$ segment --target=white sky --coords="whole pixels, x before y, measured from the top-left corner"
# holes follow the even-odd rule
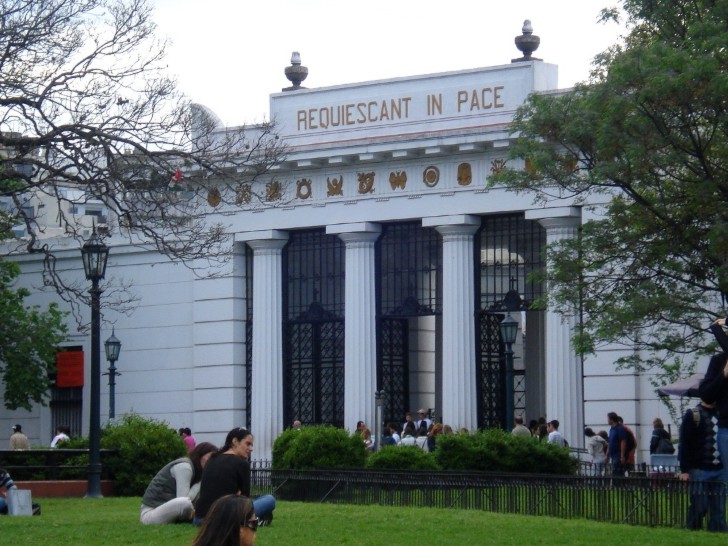
[[[292,51],[299,51],[309,74],[302,86],[312,88],[405,76],[443,72],[507,64],[522,54],[514,46],[514,38],[520,34],[525,19],[530,19],[541,44],[534,56],[559,66],[559,87],[567,87],[587,79],[593,57],[614,43],[625,30],[612,23],[606,25],[596,22],[601,8],[617,4],[617,0],[381,0],[149,0],[156,7],[154,17],[160,34],[171,38],[168,56],[170,72],[178,77],[180,90],[193,100],[211,108],[227,126],[259,121],[269,116],[269,95],[290,85],[282,70],[289,65]]]

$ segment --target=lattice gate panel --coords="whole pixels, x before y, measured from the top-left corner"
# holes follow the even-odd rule
[[[479,317],[479,343],[478,366],[476,371],[478,404],[478,428],[485,428],[503,427],[505,423],[505,365],[504,348],[500,338],[499,326],[502,315],[480,312]]]
[[[385,391],[383,407],[383,417],[385,422],[391,422],[399,423],[408,408],[409,378],[409,365],[408,361],[409,349],[408,340],[409,336],[408,319],[382,319],[380,330],[381,360],[380,375],[378,382],[380,389]]]

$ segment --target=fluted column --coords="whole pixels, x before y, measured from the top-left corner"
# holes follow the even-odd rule
[[[282,333],[283,312],[282,305],[282,250],[288,239],[288,233],[277,231],[265,232],[266,238],[246,241],[253,251],[253,336],[252,359],[252,404],[251,426],[255,441],[253,458],[270,460],[272,455],[272,445],[283,429],[283,380],[282,376],[283,358]]]
[[[442,351],[443,355],[441,389],[442,407],[439,412],[443,421],[457,429],[463,427],[473,430],[477,429],[476,355],[475,348],[475,312],[473,236],[480,225],[480,220],[476,217],[465,215],[423,219],[423,225],[435,227],[442,237],[443,251],[442,284]]]
[[[549,421],[556,418],[560,423],[560,430],[571,446],[583,446],[584,415],[583,400],[583,372],[581,360],[574,350],[572,339],[577,320],[576,312],[569,315],[558,313],[549,308],[546,313],[545,358],[546,374],[546,416]],[[537,219],[546,230],[547,244],[551,245],[565,239],[575,237],[581,222],[580,209],[572,207],[541,211],[527,211],[526,219]],[[547,268],[552,268],[551,260],[547,257]],[[543,217],[550,212],[553,216]]]
[[[381,233],[381,228],[378,224],[364,223],[330,226],[326,230],[330,234],[337,234],[345,244],[345,385],[344,414],[345,426],[353,429],[357,421],[362,420],[366,422],[371,430],[375,430],[375,398],[377,371],[376,348],[377,344],[376,327],[375,243]]]

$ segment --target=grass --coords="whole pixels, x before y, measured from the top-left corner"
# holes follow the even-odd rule
[[[592,545],[596,543],[628,545],[725,545],[726,535],[671,529],[653,528],[550,518],[499,514],[470,510],[341,505],[289,502],[279,502],[272,527],[259,529],[256,546],[388,545],[397,546],[470,546],[496,544]],[[101,499],[33,499],[41,504],[43,514],[38,517],[1,517],[0,534],[3,544],[68,546],[85,545],[113,546],[122,545],[186,546],[192,542],[198,529],[190,525],[142,526],[138,521],[140,498],[105,498]]]

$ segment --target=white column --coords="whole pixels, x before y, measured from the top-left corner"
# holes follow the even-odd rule
[[[428,227],[434,226],[441,235],[443,240],[442,299],[442,351],[443,355],[441,388],[442,392],[442,407],[439,412],[443,423],[449,424],[456,430],[463,427],[473,430],[477,429],[476,354],[475,347],[475,308],[473,236],[480,225],[479,218],[467,215],[457,215],[445,217],[423,219],[423,226]]]
[[[583,372],[581,359],[575,352],[572,341],[577,319],[576,313],[565,315],[549,309],[546,313],[546,333],[545,337],[546,355],[545,361],[546,373],[546,417],[548,421],[555,419],[560,422],[560,430],[571,446],[583,446],[584,441],[583,386]],[[568,238],[576,237],[581,220],[580,209],[573,207],[527,211],[526,218],[539,221],[546,230],[547,246]],[[551,261],[547,257],[547,267],[551,269]]]
[[[283,316],[282,301],[282,250],[288,239],[288,234],[280,231],[270,231],[258,234],[248,234],[247,244],[253,249],[253,328],[252,367],[252,404],[251,426],[255,441],[253,458],[270,460],[272,456],[272,445],[283,429],[283,385],[282,372],[283,362],[282,329]]]
[[[381,228],[378,224],[364,223],[328,226],[327,234],[337,234],[345,244],[345,384],[344,417],[345,426],[353,430],[358,420],[363,420],[371,430],[375,431],[375,398],[377,370],[376,348],[377,344],[376,329],[375,243],[381,233]]]

